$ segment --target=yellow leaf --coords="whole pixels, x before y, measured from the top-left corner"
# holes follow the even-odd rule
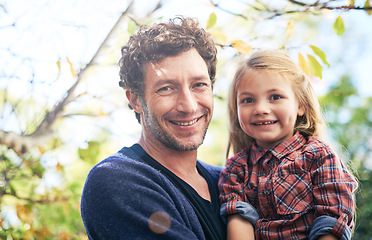
[[[211,28],[216,24],[217,18],[215,14],[216,13],[211,13],[208,20],[207,21],[206,30]]]
[[[77,99],[83,96],[89,94],[86,92],[84,92],[79,94],[74,98]]]
[[[235,40],[231,41],[231,43],[232,47],[236,49],[237,52],[244,54],[249,54],[252,50],[252,46],[247,43],[243,42],[245,41],[238,40]]]
[[[220,42],[226,42],[227,40],[227,36],[221,32],[221,31],[217,29],[213,29],[211,32],[212,36],[213,36],[218,39],[222,41]]]
[[[350,7],[354,7],[355,5],[355,0],[349,0],[349,5]]]
[[[44,147],[38,146],[38,149],[41,154],[43,154],[47,151],[46,150]]]
[[[288,40],[292,35],[294,31],[294,24],[292,20],[290,20],[287,25],[286,30],[286,40]]]
[[[16,213],[18,218],[23,222],[25,222],[32,217],[32,213],[25,205],[17,204],[16,207]]]
[[[77,75],[77,74],[74,68],[72,62],[68,59],[70,58],[66,57],[68,64],[69,62],[70,67],[70,71],[73,77],[75,78]]]
[[[370,0],[366,0],[365,5],[364,3],[364,8],[370,8],[371,6],[370,2],[368,1]],[[372,10],[365,10],[368,15],[371,15],[372,14]]]
[[[57,80],[59,78],[61,70],[61,63],[59,58],[57,62],[58,63],[56,63],[58,67],[58,69]]]
[[[56,166],[57,171],[60,172],[63,170],[63,166],[58,162]]]
[[[107,116],[108,114],[104,112],[102,107],[101,107],[98,112],[97,116]]]
[[[303,72],[307,75],[309,75],[309,68],[308,63],[301,53],[299,53],[298,56],[298,63]]]

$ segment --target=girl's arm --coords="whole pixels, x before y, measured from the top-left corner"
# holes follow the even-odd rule
[[[324,235],[318,238],[320,239],[317,240],[337,240],[339,239],[334,236],[330,234],[326,234],[328,235]]]
[[[253,240],[255,239],[254,234],[254,228],[252,224],[238,214],[236,214],[228,216],[227,221],[227,240]]]
[[[247,198],[245,195],[245,188],[248,177],[249,176],[247,164],[247,157],[244,152],[242,152],[227,160],[226,167],[221,173],[219,181],[220,198],[221,208],[221,214],[223,218],[227,218],[228,227],[227,228],[228,239],[231,240],[250,239],[254,239],[254,226],[259,217],[259,216],[255,208],[249,203]]]
[[[313,187],[313,192],[315,203],[315,216],[317,217],[314,221],[310,235],[310,239],[316,239],[322,235],[326,237],[328,233],[336,237],[336,239],[350,239],[352,230],[354,223],[353,217],[355,209],[353,195],[358,185],[356,180],[344,165],[343,163],[328,146],[324,146],[316,150],[318,151],[317,159],[311,171]]]

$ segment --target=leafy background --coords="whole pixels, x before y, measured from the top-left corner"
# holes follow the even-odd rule
[[[206,139],[199,152],[199,158],[214,165],[224,165],[227,139],[226,94],[237,62],[259,48],[286,48],[293,58],[310,78],[317,92],[329,125],[327,139],[353,171],[360,181],[360,187],[355,197],[358,209],[354,239],[372,239],[372,201],[372,165],[371,152],[372,116],[370,71],[372,60],[371,28],[372,22],[370,1],[306,1],[196,0],[184,1],[172,0],[156,1],[140,0],[132,1],[74,0],[56,1],[45,0],[33,1],[12,0],[0,2],[0,210],[0,239],[87,239],[79,211],[81,192],[88,172],[96,163],[125,146],[129,146],[138,140],[140,128],[128,107],[123,92],[118,86],[118,71],[117,62],[120,56],[120,48],[141,24],[151,24],[180,14],[198,18],[203,26],[212,34],[219,51],[217,80],[215,88],[215,111]]]

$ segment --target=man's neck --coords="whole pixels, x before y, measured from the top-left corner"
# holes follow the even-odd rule
[[[211,201],[210,195],[207,183],[205,179],[200,175],[196,167],[197,155],[197,150],[189,151],[180,151],[172,149],[162,144],[153,144],[148,141],[144,141],[142,137],[139,142],[138,142],[146,152],[148,154],[157,161],[180,178],[191,186],[203,198],[209,201]]]
[[[188,175],[197,173],[196,167],[197,155],[197,150],[191,151],[181,151],[172,149],[160,143],[154,144],[149,141],[144,141],[142,137],[138,142],[147,153],[153,158],[165,167],[181,178],[182,175]]]

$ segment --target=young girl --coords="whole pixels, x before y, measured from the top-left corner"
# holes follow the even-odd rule
[[[278,50],[264,50],[254,54],[238,68],[233,80],[229,98],[230,130],[228,153],[231,148],[235,155],[227,161],[226,167],[221,174],[219,184],[222,215],[227,216],[228,226],[228,239],[350,239],[353,226],[354,205],[353,194],[357,186],[357,182],[331,148],[319,138],[324,124],[318,101],[309,81],[287,54]]]

